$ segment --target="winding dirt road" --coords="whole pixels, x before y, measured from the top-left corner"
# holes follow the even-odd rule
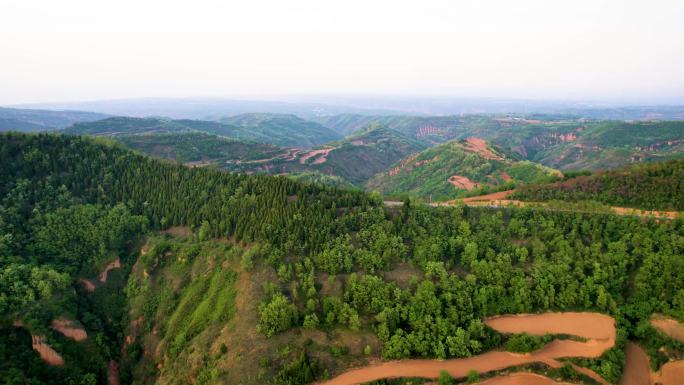
[[[522,354],[503,351],[493,351],[469,358],[445,360],[426,360],[422,359],[390,361],[350,370],[322,384],[323,385],[351,385],[389,378],[412,377],[437,378],[441,371],[447,371],[454,377],[464,377],[472,370],[482,373],[505,369],[509,367],[535,363],[543,363],[554,368],[559,368],[564,365],[556,359],[571,357],[597,357],[615,344],[615,323],[611,317],[597,313],[568,313],[526,314],[501,316],[484,320],[487,325],[502,333],[519,333],[524,332],[537,335],[550,334],[570,334],[585,338],[586,342],[567,340],[554,340],[539,350],[528,354]],[[603,383],[607,383],[596,374],[586,369],[581,368]]]

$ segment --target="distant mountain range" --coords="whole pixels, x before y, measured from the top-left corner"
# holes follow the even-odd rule
[[[42,110],[26,109],[4,108],[0,107],[0,131],[22,131],[26,132],[47,131],[64,128],[78,122],[86,122],[100,120],[109,116],[105,114],[82,111],[62,111]]]
[[[625,120],[684,120],[684,105],[642,105],[624,102],[597,102],[526,100],[503,98],[423,97],[406,97],[391,95],[365,96],[330,96],[320,95],[288,96],[272,97],[268,100],[243,100],[227,98],[134,98],[114,100],[101,100],[66,103],[49,103],[27,104],[16,106],[23,108],[94,111],[111,115],[120,115],[141,117],[156,116],[164,116],[176,119],[216,120],[224,117],[246,113],[258,113],[262,112],[294,114],[307,119],[342,114],[383,115],[407,115],[436,116],[479,114],[517,114],[526,115],[533,114],[560,115],[598,119]]]
[[[0,122],[7,129],[32,132],[61,130],[65,134],[111,137],[125,146],[155,157],[186,163],[192,166],[212,166],[228,171],[247,173],[282,174],[309,181],[348,187],[353,186],[375,190],[391,195],[407,194],[425,199],[448,199],[472,193],[543,181],[557,170],[601,170],[642,162],[682,158],[684,154],[684,121],[608,121],[569,117],[564,115],[471,115],[431,116],[345,114],[304,118],[286,113],[250,113],[219,117],[215,120],[123,117],[76,111],[55,111],[0,109]],[[491,153],[498,154],[495,158],[480,157],[468,148],[474,139]]]

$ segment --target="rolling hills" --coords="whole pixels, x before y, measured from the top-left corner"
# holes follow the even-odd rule
[[[521,183],[532,183],[552,180],[560,176],[559,172],[532,162],[512,159],[501,151],[488,145],[483,139],[469,138],[461,141],[451,141],[409,156],[396,164],[391,169],[376,176],[367,183],[366,188],[391,196],[407,195],[424,199],[445,200],[463,196],[469,192],[476,194],[503,188],[509,188]]]
[[[26,132],[49,131],[64,128],[78,122],[94,121],[106,118],[108,115],[99,113],[80,111],[61,111],[30,109],[21,109],[0,107],[0,131],[21,131]]]
[[[258,141],[288,147],[314,147],[342,138],[340,134],[320,124],[300,118],[291,114],[257,113],[248,113],[220,119],[220,122],[241,128],[240,133],[229,135],[239,139]]]
[[[566,116],[546,115],[535,115],[524,117],[501,115],[431,116],[382,116],[340,115],[318,119],[321,123],[343,133],[355,130],[362,126],[376,122],[430,145],[473,137],[479,137],[524,159],[562,170],[590,169],[595,170],[618,167],[637,162],[670,159],[680,157],[684,154],[684,121],[652,121],[634,122],[612,121],[594,121]]]
[[[248,162],[233,165],[232,170],[255,173],[284,174],[296,174],[308,172],[312,172],[339,177],[352,184],[359,186],[374,175],[390,166],[401,158],[425,148],[420,142],[407,137],[396,131],[379,126],[374,126],[339,141],[331,142],[322,147],[311,150],[294,150],[289,158],[283,159],[282,157],[272,160]]]
[[[308,122],[290,115],[282,115],[266,114],[260,119],[252,115],[239,116],[235,119],[228,119],[238,125],[222,122],[181,119],[176,120],[161,118],[114,117],[92,122],[77,123],[65,129],[63,133],[75,135],[112,136],[128,134],[140,134],[194,131],[229,137],[243,141],[256,142],[281,146],[301,147],[305,148],[322,144],[331,140],[339,139],[341,137],[329,129],[312,122]]]

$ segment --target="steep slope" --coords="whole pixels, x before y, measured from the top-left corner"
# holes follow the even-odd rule
[[[80,111],[60,111],[29,109],[24,109],[6,108],[0,107],[0,131],[22,131],[29,132],[53,130],[63,128],[78,122],[94,121],[105,118],[109,115],[99,113]]]
[[[477,138],[469,138],[462,141],[452,141],[407,157],[398,163],[390,170],[377,175],[366,184],[368,189],[378,191],[385,195],[400,195],[404,194],[425,199],[444,200],[463,196],[470,191],[481,192],[504,187],[511,187],[521,183],[531,183],[552,180],[560,175],[557,171],[528,161],[520,161],[512,160],[499,150],[488,145],[484,140]]]
[[[297,147],[315,147],[334,140],[340,139],[342,136],[336,132],[320,124],[302,119],[294,115],[288,114],[258,113],[250,113],[220,119],[221,122],[242,128],[245,136],[237,135],[230,135],[242,139],[251,139],[264,142],[267,138],[270,143],[282,146]],[[246,136],[252,135],[253,139]],[[260,137],[265,139],[255,139]]]
[[[684,211],[684,160],[671,161],[633,165],[629,167],[601,172],[586,176],[579,176],[565,181],[538,185],[525,185],[515,193],[514,197],[521,200],[536,201],[558,200],[565,201],[575,201],[592,200],[611,205],[643,209]]]

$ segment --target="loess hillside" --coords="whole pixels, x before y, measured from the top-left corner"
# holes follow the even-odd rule
[[[483,140],[476,138],[470,138],[466,140],[448,142],[412,155],[400,161],[387,171],[376,176],[367,183],[367,188],[389,196],[397,196],[406,195],[423,199],[448,200],[470,194],[481,194],[492,190],[509,189],[521,183],[537,183],[554,180],[561,175],[558,171],[527,161],[512,160],[504,153],[490,146]]]
[[[596,355],[562,360],[558,368],[532,363],[517,367],[560,380],[591,384],[586,372],[607,383],[618,384],[624,368],[626,341],[638,342],[648,354],[655,370],[684,357],[684,345],[651,325],[653,314],[684,321],[683,222],[521,208],[427,207],[407,199],[401,207],[385,207],[379,197],[362,192],[304,184],[282,177],[225,173],[209,168],[192,168],[148,158],[99,139],[48,134],[28,135],[0,134],[0,212],[0,377],[5,383],[65,384],[92,385],[115,381],[125,384],[244,384],[303,385],[334,378],[350,368],[386,360],[467,358],[493,351],[531,352],[568,335],[531,335],[496,331],[487,323],[491,316],[506,314],[581,311],[603,313],[617,329],[617,338]],[[503,374],[498,370],[483,370],[476,378]],[[488,156],[498,158],[505,154],[489,148]]]

